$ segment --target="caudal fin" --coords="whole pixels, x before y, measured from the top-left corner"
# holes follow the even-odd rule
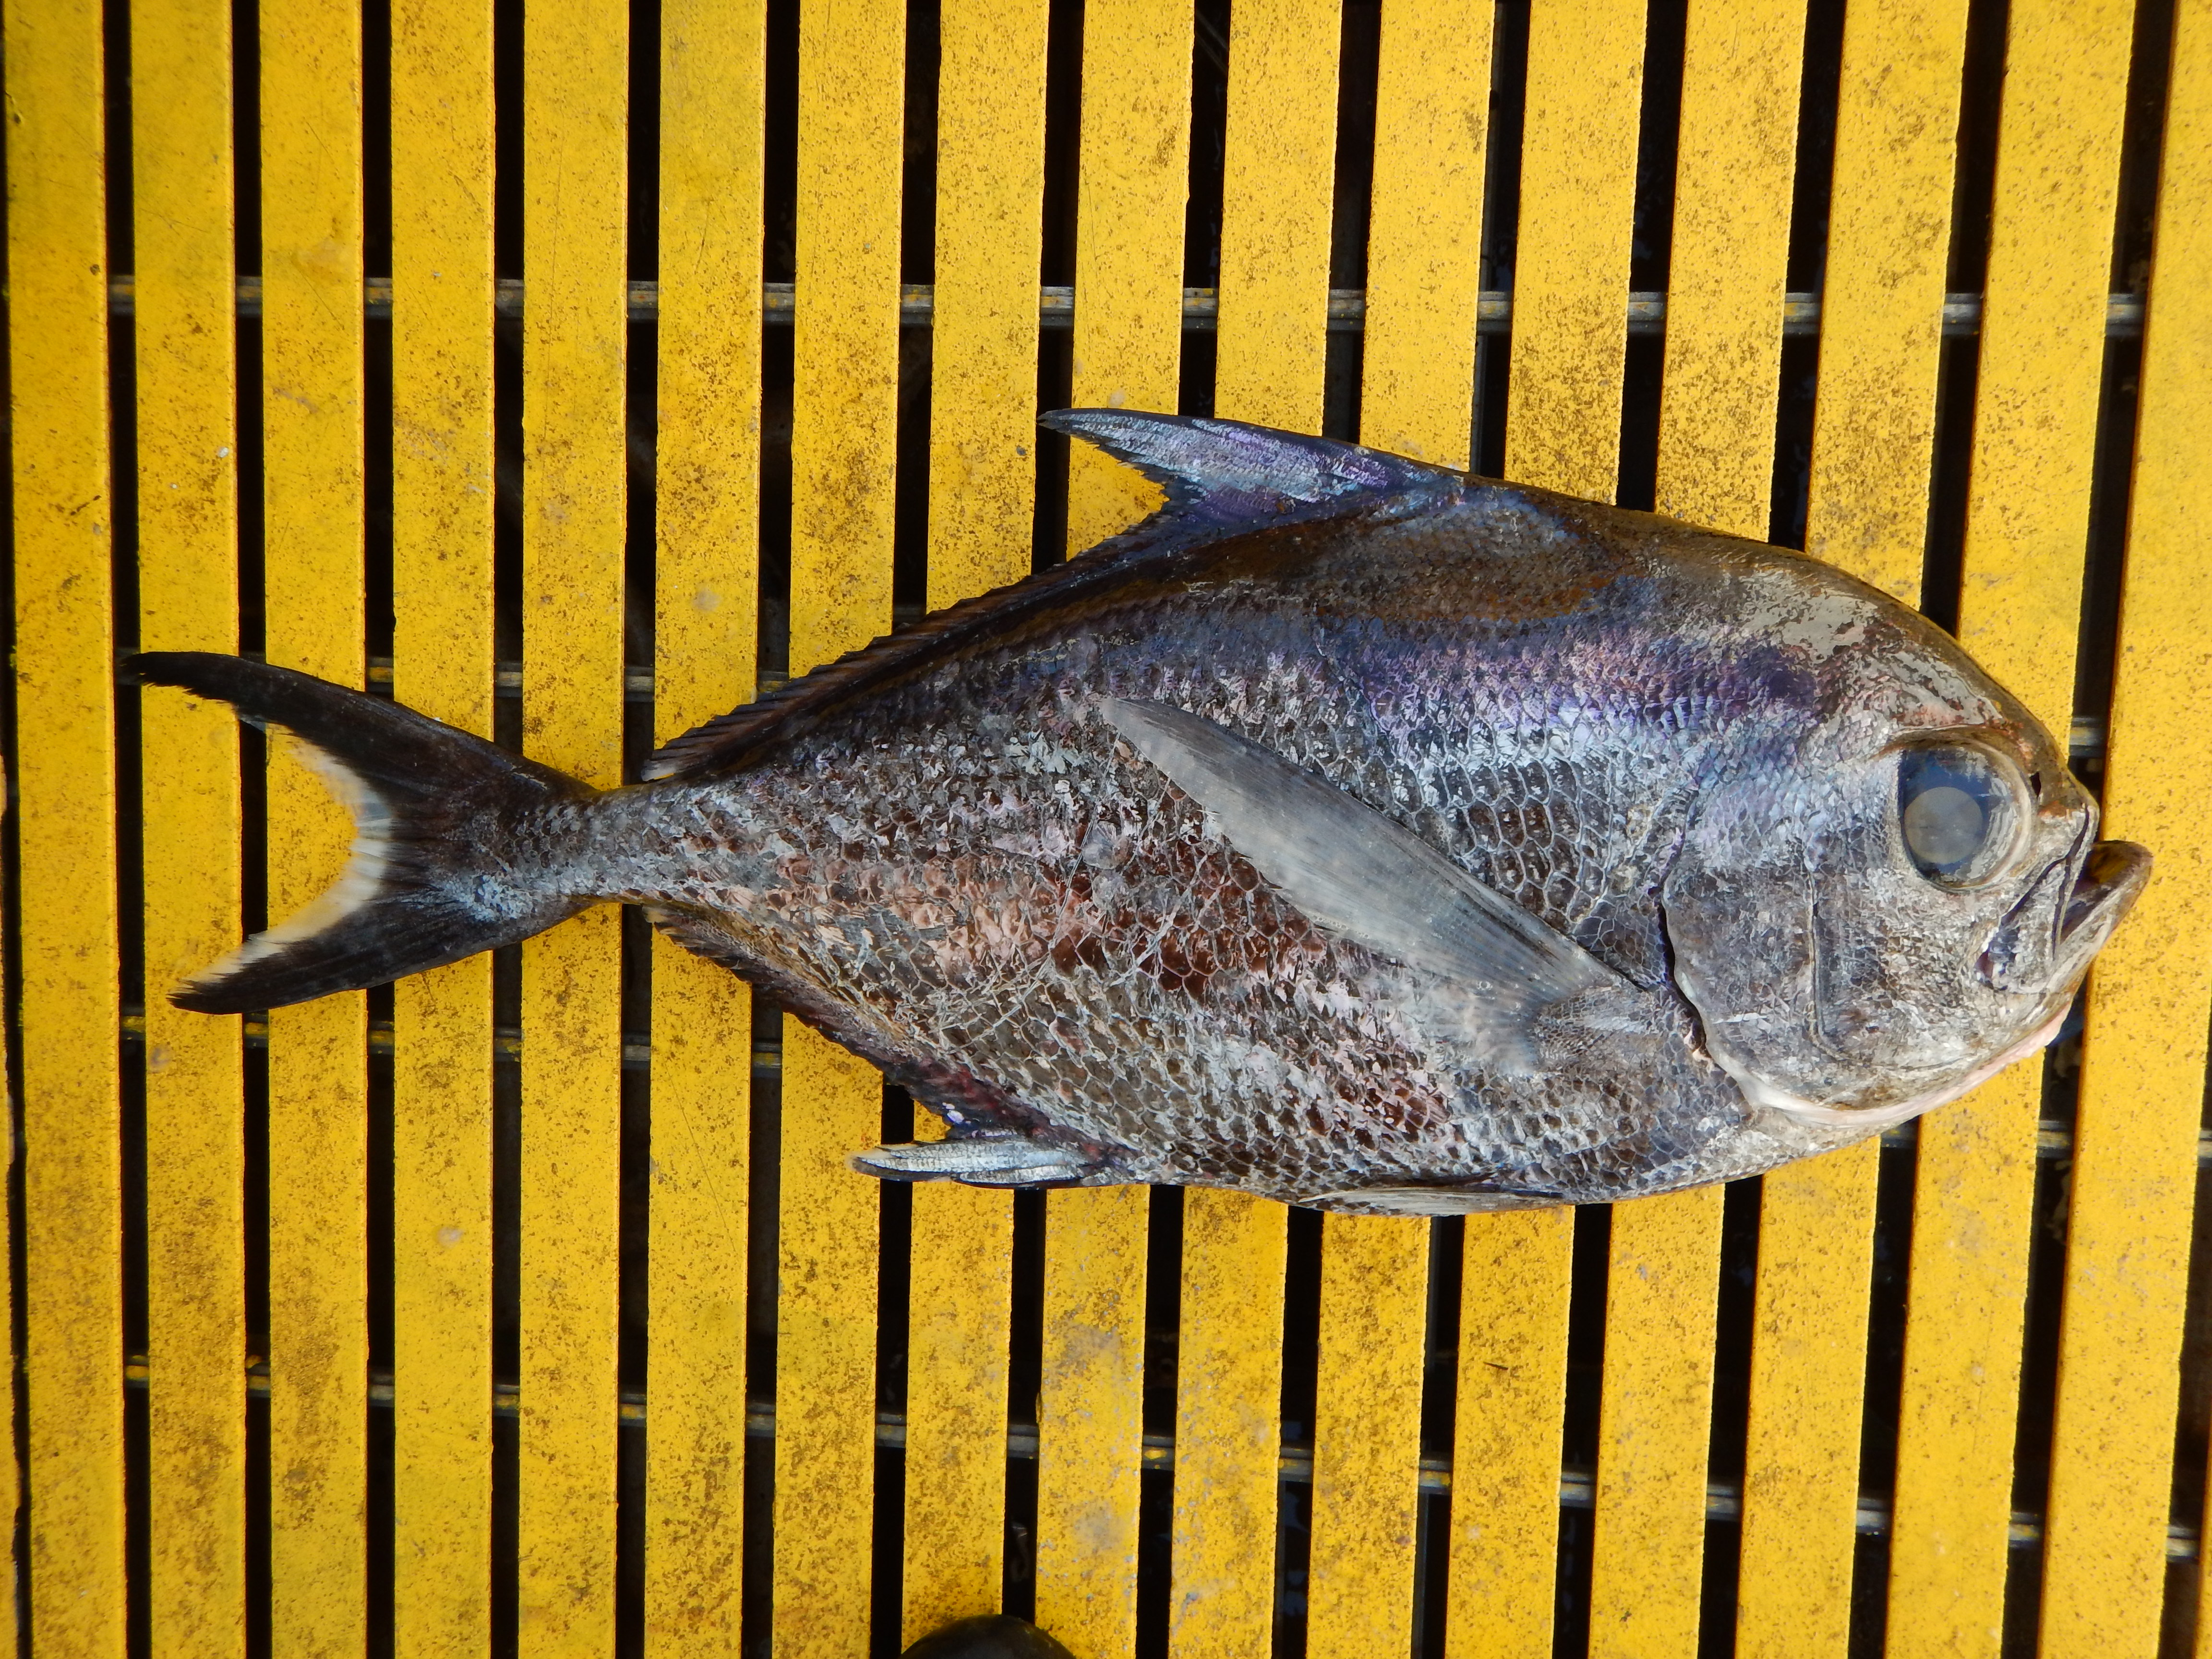
[[[131,657],[124,666],[142,681],[231,704],[243,720],[289,730],[355,818],[351,859],[340,880],[301,912],[257,936],[171,994],[178,1007],[215,1014],[265,1009],[379,984],[529,937],[580,909],[590,898],[558,891],[547,870],[532,870],[529,852],[558,842],[556,822],[596,793],[584,784],[403,707],[295,672],[230,656],[200,653],[150,653]]]

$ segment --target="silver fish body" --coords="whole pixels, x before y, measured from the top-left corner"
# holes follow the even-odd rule
[[[943,616],[671,745],[641,786],[594,796],[551,776],[447,794],[438,854],[416,883],[452,912],[518,935],[595,899],[641,902],[682,943],[735,969],[904,1085],[951,1126],[948,1141],[854,1152],[873,1174],[1008,1185],[1160,1182],[1212,1185],[1351,1212],[1432,1213],[1635,1196],[1747,1175],[1856,1139],[1955,1096],[2047,1037],[2148,868],[2141,848],[2095,842],[2096,811],[2035,720],[1919,616],[1812,559],[1657,519],[1235,424],[1097,411],[1056,417],[1165,483],[1170,504],[1148,525],[1060,570]],[[287,940],[197,981],[185,1002],[264,995],[301,945]],[[347,766],[327,729],[261,709]]]

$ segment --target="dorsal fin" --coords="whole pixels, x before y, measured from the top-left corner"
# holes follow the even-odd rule
[[[742,765],[770,736],[783,737],[890,679],[1054,605],[1103,591],[1199,548],[1259,528],[1334,518],[1414,497],[1425,504],[1450,499],[1464,482],[1456,473],[1359,447],[1231,421],[1107,409],[1062,410],[1041,417],[1045,427],[1095,445],[1138,469],[1167,491],[1164,506],[1137,526],[1062,564],[934,614],[912,628],[840,658],[770,695],[678,736],[648,759],[641,772],[647,781],[706,776]]]

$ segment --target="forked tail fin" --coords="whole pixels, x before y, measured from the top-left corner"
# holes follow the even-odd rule
[[[375,985],[524,939],[572,915],[591,898],[561,890],[555,853],[595,792],[575,780],[393,703],[299,672],[231,656],[199,653],[147,653],[124,665],[142,681],[231,704],[243,720],[289,730],[355,818],[352,856],[341,878],[303,910],[257,936],[171,994],[177,1006],[214,1014],[264,1009]]]

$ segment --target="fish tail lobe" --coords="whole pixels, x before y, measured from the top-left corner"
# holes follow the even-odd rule
[[[285,730],[354,817],[352,855],[340,879],[305,908],[174,990],[170,1000],[185,1010],[225,1014],[283,1006],[334,993],[365,988],[532,936],[581,908],[596,896],[564,890],[561,854],[597,792],[571,778],[395,703],[290,670],[217,653],[169,652],[134,655],[123,666],[139,680],[230,704],[243,721]]]

